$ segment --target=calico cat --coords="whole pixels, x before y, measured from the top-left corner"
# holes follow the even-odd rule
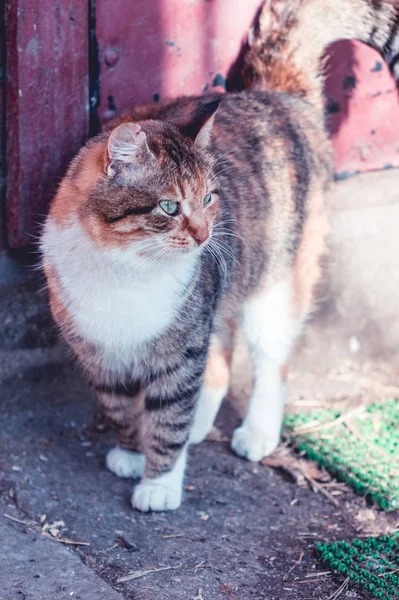
[[[118,430],[119,445],[107,454],[107,467],[121,477],[143,478],[133,491],[132,505],[141,511],[175,509],[180,505],[188,445],[205,439],[228,388],[236,330],[242,328],[253,361],[253,389],[244,423],[233,433],[232,448],[239,455],[257,462],[278,446],[283,410],[286,366],[290,351],[311,308],[328,226],[328,195],[333,169],[332,150],[324,127],[321,58],[327,45],[340,38],[357,38],[379,49],[395,73],[399,68],[398,4],[387,0],[269,0],[263,5],[242,73],[249,89],[240,93],[179,99],[166,104],[137,108],[119,124],[91,139],[72,162],[52,204],[40,241],[52,312],[64,336],[93,385],[107,416]]]

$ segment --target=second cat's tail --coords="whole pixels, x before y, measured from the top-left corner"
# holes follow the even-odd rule
[[[399,0],[266,0],[260,10],[257,24],[252,30],[248,40],[250,49],[245,59],[243,74],[245,85],[254,89],[277,90],[301,96],[318,105],[323,105],[323,56],[328,46],[336,41],[344,39],[357,39],[377,49],[386,61],[397,82],[399,78]]]

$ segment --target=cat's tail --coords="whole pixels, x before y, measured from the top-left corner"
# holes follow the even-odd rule
[[[399,0],[266,0],[259,12],[257,23],[251,31],[248,40],[250,48],[244,62],[243,75],[245,86],[257,89],[281,91],[301,96],[318,105],[323,105],[323,76],[324,64],[323,57],[328,46],[336,41],[344,39],[357,39],[377,49],[386,61],[397,82],[399,78]]]

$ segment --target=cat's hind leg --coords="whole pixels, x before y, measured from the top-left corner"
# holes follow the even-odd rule
[[[247,340],[253,363],[254,383],[247,413],[242,425],[233,433],[232,448],[236,453],[253,461],[258,461],[272,452],[278,446],[282,422],[286,387],[282,378],[292,348],[312,307],[315,288],[321,276],[320,258],[325,251],[325,242],[328,229],[328,214],[326,208],[329,204],[329,200],[324,191],[315,189],[309,198],[307,209],[307,219],[304,224],[301,240],[293,267],[286,277],[270,288],[259,289],[245,304],[243,310],[243,330]]]
[[[221,338],[215,334],[211,337],[210,348],[208,354],[207,363],[204,380],[197,405],[194,420],[190,434],[190,444],[198,444],[204,440],[210,431],[212,427],[221,404],[228,391],[229,385],[232,354],[231,349],[226,347]]]
[[[239,455],[253,461],[258,461],[273,452],[279,443],[283,414],[285,394],[285,385],[282,379],[282,373],[293,345],[301,329],[302,319],[295,317],[292,281],[288,278],[276,284],[269,290],[260,291],[248,300],[243,309],[243,332],[247,340],[253,364],[253,389],[247,412],[242,425],[235,430],[232,441],[232,449]]]

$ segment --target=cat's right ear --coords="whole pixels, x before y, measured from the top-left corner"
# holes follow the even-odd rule
[[[151,154],[148,146],[146,134],[140,125],[132,122],[127,122],[120,125],[113,130],[108,140],[105,167],[107,173],[111,178],[115,173],[114,167],[117,163],[132,164],[137,163],[138,156],[147,153]]]

